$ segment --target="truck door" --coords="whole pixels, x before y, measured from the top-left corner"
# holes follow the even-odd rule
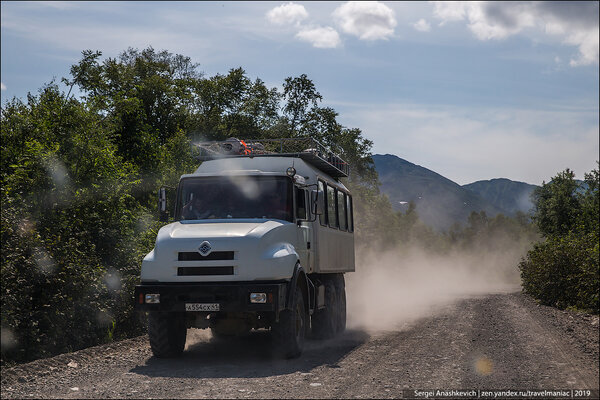
[[[295,202],[295,212],[298,229],[297,230],[298,239],[297,241],[298,245],[296,249],[300,258],[300,263],[307,272],[312,272],[314,261],[314,255],[313,231],[311,222],[303,221],[309,219],[309,205],[308,192],[305,190],[294,186]]]

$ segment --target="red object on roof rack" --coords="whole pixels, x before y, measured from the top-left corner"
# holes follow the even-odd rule
[[[347,177],[349,173],[349,164],[340,157],[342,152],[340,147],[336,153],[311,137],[266,139],[254,140],[240,140],[236,138],[230,138],[225,141],[216,141],[195,143],[201,154],[195,157],[201,161],[223,158],[238,157],[256,157],[283,156],[300,158],[317,168],[335,178]]]

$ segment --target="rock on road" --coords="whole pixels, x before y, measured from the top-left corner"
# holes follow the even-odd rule
[[[349,330],[339,337],[328,341],[308,341],[304,354],[296,360],[280,360],[271,355],[269,333],[258,331],[244,338],[222,341],[213,340],[205,330],[188,330],[188,346],[182,357],[175,359],[157,359],[152,356],[146,336],[61,355],[2,370],[1,398],[332,398],[401,398],[405,389],[597,389],[599,380],[598,317],[540,306],[522,293],[484,295],[464,300],[440,308],[436,314],[398,327],[395,331],[368,333],[358,330]]]

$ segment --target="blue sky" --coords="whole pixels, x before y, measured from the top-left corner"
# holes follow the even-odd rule
[[[499,177],[539,184],[569,166],[579,176],[595,167],[599,151],[598,2],[514,2],[500,3],[472,2],[146,2],[1,2],[1,103],[15,96],[24,99],[28,91],[35,93],[45,83],[68,75],[69,67],[79,59],[83,49],[102,50],[104,57],[115,56],[127,47],[164,49],[191,57],[208,77],[241,66],[251,78],[259,77],[272,87],[279,87],[286,77],[307,73],[325,99],[323,104],[337,109],[341,124],[362,129],[364,136],[374,141],[373,153],[391,153],[435,171],[461,184]]]

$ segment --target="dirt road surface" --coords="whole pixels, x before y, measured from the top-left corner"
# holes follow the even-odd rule
[[[402,398],[407,389],[597,389],[599,384],[598,317],[540,306],[522,293],[483,295],[441,307],[434,315],[399,326],[393,331],[371,333],[350,329],[338,338],[327,341],[308,341],[304,354],[296,360],[280,360],[271,355],[269,332],[255,332],[248,337],[218,342],[206,331],[188,330],[187,351],[178,359],[157,359],[152,356],[146,336],[63,355],[2,370],[1,398]]]

